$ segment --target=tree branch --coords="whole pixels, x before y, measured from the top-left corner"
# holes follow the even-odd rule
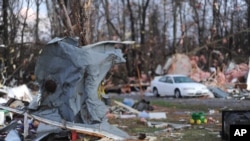
[[[219,40],[214,40],[214,41],[199,47],[197,47],[193,50],[188,53],[188,55],[195,55],[196,53],[210,45],[213,45],[223,40],[221,39],[217,39]],[[239,32],[233,34],[229,34],[229,35],[224,37],[224,38],[228,38],[241,33],[246,32],[250,32],[250,28],[247,28],[247,29],[239,31]]]

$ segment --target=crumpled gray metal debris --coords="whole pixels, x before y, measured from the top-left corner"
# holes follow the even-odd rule
[[[21,141],[21,139],[17,131],[18,130],[13,130],[15,129],[11,130],[10,130],[5,139],[7,141]]]
[[[93,124],[105,122],[107,121],[106,116],[108,109],[104,103],[100,100],[98,98],[97,90],[99,85],[104,78],[111,67],[115,64],[126,62],[120,49],[115,47],[118,44],[132,44],[133,42],[106,41],[98,42],[98,43],[80,47],[78,45],[78,41],[69,37],[63,38],[56,38],[52,40],[44,47],[42,52],[40,55],[36,64],[35,71],[36,78],[40,86],[41,95],[38,96],[41,98],[34,98],[39,104],[38,109],[32,112],[36,115],[56,121],[63,121],[63,120],[76,123]]]
[[[50,134],[54,133],[58,133],[61,132],[61,129],[57,127],[49,125],[43,124],[44,123],[39,123],[39,125],[37,129],[37,136],[34,140],[33,138],[34,141],[39,141],[41,140]]]

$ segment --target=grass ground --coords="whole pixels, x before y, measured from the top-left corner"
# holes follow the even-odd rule
[[[175,129],[170,126],[160,128],[148,127],[147,123],[140,121],[142,120],[138,118],[124,119],[113,119],[109,121],[110,123],[116,125],[120,128],[127,132],[130,136],[137,136],[142,133],[148,136],[155,136],[157,141],[190,141],[221,141],[220,133],[222,124],[221,123],[221,112],[215,112],[209,115],[209,107],[205,105],[185,105],[178,103],[168,103],[162,100],[151,101],[151,105],[155,107],[153,112],[165,112],[167,116],[167,119],[153,120],[147,120],[153,122],[163,122],[179,124],[181,125],[188,124],[191,117],[191,112],[205,112],[206,118],[213,119],[212,121],[209,120],[207,124],[190,124],[192,126],[181,129]]]

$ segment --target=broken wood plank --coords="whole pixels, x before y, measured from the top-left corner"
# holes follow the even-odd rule
[[[131,112],[137,114],[141,113],[139,111],[124,104],[120,102],[116,101],[114,101],[114,103],[120,106],[125,108]]]
[[[59,127],[64,129],[73,130],[79,133],[85,134],[102,138],[105,137],[110,138],[116,140],[123,140],[126,138],[118,136],[109,132],[101,130],[101,128],[102,127],[99,127],[100,129],[97,129],[88,127],[84,127],[84,124],[79,124],[65,121],[61,122],[55,121],[41,117],[37,116],[33,114],[28,113],[28,111],[20,110],[12,108],[6,106],[0,105],[0,109],[4,109],[9,111],[15,113],[22,115],[26,114],[27,112],[28,117],[32,118],[41,122],[47,124]],[[100,125],[101,126],[101,123]]]
[[[148,125],[152,127],[152,126],[155,127],[166,126],[170,126],[177,130],[178,129],[188,128],[191,127],[191,124],[180,124],[176,123],[164,122],[148,122]]]

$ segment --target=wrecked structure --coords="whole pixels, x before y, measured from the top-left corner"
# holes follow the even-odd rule
[[[16,108],[11,108],[8,104],[4,105],[0,105],[0,108],[9,111],[23,115],[26,120],[28,115],[32,121],[39,121],[38,127],[36,130],[36,136],[31,139],[40,140],[51,134],[61,132],[66,132],[62,129],[68,129],[66,133],[72,135],[72,139],[75,131],[80,134],[94,136],[100,138],[107,137],[116,140],[123,140],[131,137],[126,132],[108,123],[108,115],[112,117],[112,113],[107,115],[108,109],[104,103],[98,98],[97,89],[103,79],[108,71],[114,64],[124,62],[123,54],[116,45],[130,44],[133,42],[125,42],[109,41],[101,42],[87,46],[79,47],[76,40],[72,38],[67,37],[63,38],[56,38],[49,42],[44,48],[36,64],[35,73],[37,83],[38,81],[39,90],[36,95],[24,97],[19,97],[18,99],[28,101],[30,105],[23,107],[17,104]],[[149,119],[167,119],[166,112],[145,112],[141,104],[146,104],[146,111],[154,110],[154,107],[150,107],[148,100],[130,107],[124,104],[119,103],[115,100],[115,104],[122,107],[122,109],[115,107],[116,109],[111,112],[115,113],[113,117],[119,116],[119,118],[138,117],[140,122],[149,127],[159,127],[164,128],[172,123],[164,122],[153,122]],[[18,126],[16,122],[12,122],[6,127],[14,129],[14,126]],[[185,69],[181,68],[189,73],[191,73],[187,70],[192,70],[192,65],[188,66],[184,65]],[[25,130],[28,127],[23,127],[24,129],[24,137],[28,138],[29,133]],[[11,141],[13,134],[12,129],[7,136]],[[191,127],[190,124],[181,125],[181,127]],[[175,70],[184,66],[182,65],[176,65]],[[164,129],[164,133],[170,131],[169,127]],[[179,61],[183,64],[189,65],[189,59],[187,63]],[[20,86],[21,90],[18,93],[27,88]],[[175,128],[179,128],[180,125],[175,124]],[[24,126],[27,126],[27,122],[24,122]],[[2,131],[8,130],[5,128],[0,130]],[[17,96],[12,96],[12,98],[18,98]],[[125,114],[121,114],[121,112],[126,111]],[[184,59],[189,57],[179,57]],[[14,137],[18,137],[17,133]]]
[[[159,65],[155,72],[159,74],[159,75],[166,74],[182,74],[190,76],[192,79],[198,82],[203,82],[207,84],[207,85],[211,85],[220,87],[224,87],[226,84],[233,83],[246,83],[246,79],[248,74],[249,69],[248,64],[244,63],[237,64],[232,61],[227,65],[226,64],[222,64],[222,66],[217,65],[219,64],[214,64],[207,70],[202,69],[199,65],[200,64],[205,64],[209,61],[202,56],[198,57],[199,56],[189,56],[185,54],[184,54],[177,53],[172,56],[168,58],[166,62],[163,66]]]
[[[81,133],[94,133],[101,137],[107,137],[119,140],[124,139],[129,137],[129,135],[123,131],[109,124],[106,117],[108,110],[106,106],[98,97],[97,91],[98,87],[111,67],[115,64],[126,62],[118,45],[132,44],[134,42],[105,41],[85,46],[79,47],[78,41],[73,38],[66,37],[64,38],[56,38],[50,41],[44,48],[36,63],[35,72],[36,80],[39,85],[39,89],[38,94],[34,95],[33,99],[28,106],[28,111],[21,109],[21,113],[27,112],[33,118],[42,120],[42,122],[48,123],[49,121],[53,121],[59,124],[58,126],[67,128],[67,124],[72,131],[76,125],[76,131],[80,131],[78,127],[83,127],[87,130]],[[12,109],[2,106],[0,107],[3,109],[7,109],[14,112],[19,112]]]

